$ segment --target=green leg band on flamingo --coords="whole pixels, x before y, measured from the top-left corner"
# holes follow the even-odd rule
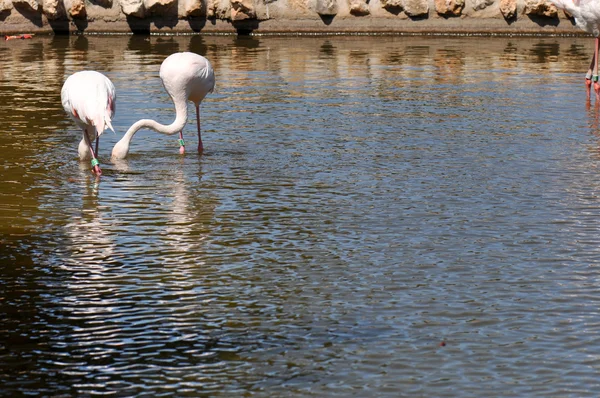
[[[185,146],[185,143],[183,139],[179,139],[178,141],[180,146]]]
[[[91,166],[94,167],[99,165],[99,161],[95,158],[94,157],[91,161]]]

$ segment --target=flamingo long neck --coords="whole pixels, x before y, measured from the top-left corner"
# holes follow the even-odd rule
[[[176,117],[172,124],[164,125],[152,119],[143,119],[136,122],[130,127],[121,140],[128,143],[130,142],[137,131],[143,128],[148,128],[160,133],[168,135],[172,135],[180,132],[184,127],[187,121],[188,114],[187,107],[187,102],[186,98],[182,96],[172,97],[176,112]]]

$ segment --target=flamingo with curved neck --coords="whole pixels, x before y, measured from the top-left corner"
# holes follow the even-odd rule
[[[176,117],[172,124],[165,125],[151,119],[143,119],[135,122],[115,145],[111,155],[115,159],[124,159],[128,155],[130,144],[136,132],[143,128],[148,128],[167,135],[179,133],[180,153],[185,154],[185,145],[182,131],[186,124],[188,115],[187,102],[191,101],[195,103],[198,135],[198,152],[203,153],[200,124],[200,104],[207,94],[213,91],[215,84],[215,78],[213,68],[207,59],[197,54],[189,52],[174,53],[166,58],[160,66],[160,77],[167,92],[175,105]]]
[[[78,151],[80,160],[91,160],[92,172],[98,176],[102,174],[97,157],[100,136],[107,127],[114,132],[111,122],[115,113],[116,103],[116,94],[114,85],[107,77],[97,71],[81,71],[75,73],[67,78],[61,90],[61,102],[66,112],[83,131],[83,137],[79,144]],[[91,140],[95,140],[95,151],[92,147]]]

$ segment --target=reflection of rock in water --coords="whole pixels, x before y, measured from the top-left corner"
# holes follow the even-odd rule
[[[260,39],[250,36],[237,36],[234,41],[233,44],[241,49],[256,49],[260,47]]]
[[[321,46],[320,49],[320,53],[325,55],[328,56],[334,56],[335,54],[335,46],[332,45],[329,41],[325,41]]]
[[[88,51],[89,47],[89,42],[86,36],[77,36],[74,43],[73,44],[73,48],[79,51]]]
[[[127,50],[137,52],[144,54],[148,54],[151,53],[152,47],[151,43],[150,36],[140,35],[132,35],[128,41]]]
[[[205,55],[206,54],[208,50],[208,46],[205,41],[203,37],[204,36],[196,35],[191,37],[188,47],[187,51],[193,52],[201,55]]]
[[[180,49],[180,45],[179,41],[175,40],[171,37],[157,37],[156,41],[153,47],[153,53],[167,57],[170,55],[181,51]]]
[[[560,47],[558,43],[545,43],[541,42],[537,43],[531,47],[531,54],[538,57],[540,63],[546,63],[548,58],[554,58],[558,57],[560,51],[559,49]]]

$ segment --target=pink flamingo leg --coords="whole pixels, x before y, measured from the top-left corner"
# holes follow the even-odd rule
[[[179,135],[180,139],[179,137],[180,150],[179,151],[181,155],[185,154],[185,145],[184,143],[182,131],[180,131]]]
[[[96,155],[98,147],[98,136],[96,136],[96,143],[95,141],[96,153],[92,147],[88,134],[87,130],[88,129],[84,130],[84,138],[90,150],[91,155],[92,159],[92,172],[98,176],[102,174],[101,168],[100,170],[98,159],[97,161]]]
[[[199,106],[199,104],[196,104],[197,123],[198,137],[199,141],[198,146],[198,151],[199,153],[203,153],[203,145],[201,137],[200,117]]]
[[[95,152],[97,155],[99,148],[99,136],[96,136],[95,145]]]
[[[592,57],[589,68],[586,74],[585,80],[586,88],[586,97],[589,102],[591,95],[591,90],[593,74],[593,71],[595,63],[595,51]]]
[[[600,85],[598,82],[598,56],[600,45],[600,40],[599,38],[595,38],[594,61],[594,68],[593,75],[592,79],[594,80],[594,90],[596,94],[596,103],[597,105],[600,101]]]

